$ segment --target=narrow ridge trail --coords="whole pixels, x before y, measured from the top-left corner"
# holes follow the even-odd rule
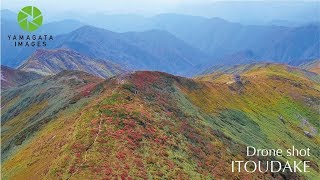
[[[66,179],[68,180],[78,172],[80,167],[82,167],[87,161],[87,156],[88,152],[95,143],[97,140],[102,130],[101,127],[102,129],[102,114],[100,111],[99,124],[98,131],[93,142],[87,147],[85,151],[84,160],[72,174]],[[111,91],[111,95],[112,94],[118,91],[119,89],[119,87],[117,87],[117,88]]]
[[[95,143],[97,140],[102,130],[101,128],[102,126],[102,115],[100,112],[99,123],[98,131],[93,142],[87,147],[85,151],[84,160],[76,170],[71,174],[69,178],[66,179],[68,180],[78,172],[80,167],[81,167],[86,163],[87,159],[87,154],[88,152]]]

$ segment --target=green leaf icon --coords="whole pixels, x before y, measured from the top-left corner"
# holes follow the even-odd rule
[[[20,26],[23,30],[31,32],[36,30],[41,26],[43,21],[43,17],[41,11],[37,8],[33,6],[27,6],[23,8],[22,8],[18,14],[18,22]]]

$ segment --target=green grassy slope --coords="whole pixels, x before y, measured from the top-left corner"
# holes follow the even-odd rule
[[[104,80],[88,74],[78,71],[71,71],[67,72],[65,71],[55,75],[57,76],[47,77],[33,81],[25,85],[7,90],[2,92],[2,97],[1,102],[2,106],[1,115],[1,120],[2,160],[8,157],[14,150],[19,148],[22,143],[27,140],[37,131],[43,127],[49,122],[57,117],[60,111],[71,108],[73,104],[77,102],[81,98],[86,98],[88,89],[94,88],[96,84]]]

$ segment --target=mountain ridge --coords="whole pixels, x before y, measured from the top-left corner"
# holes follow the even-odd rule
[[[26,84],[31,81],[34,80],[41,78],[42,76],[38,74],[30,72],[26,72],[18,70],[2,65],[1,66],[1,90],[9,89],[10,88],[23,85]]]
[[[112,76],[126,72],[127,70],[109,61],[105,60],[99,60],[90,58],[70,49],[53,49],[55,50],[38,49],[33,55],[22,64],[20,65],[18,69],[28,72],[33,72],[44,75],[53,75],[58,73],[64,70],[78,70],[90,73],[104,78],[108,78]]]
[[[306,79],[311,80],[317,83],[320,83],[320,77],[318,73],[310,71],[311,70],[304,66],[297,67],[281,63],[267,62],[257,62],[259,63],[246,64],[242,64],[226,66],[221,65],[219,66],[214,66],[204,71],[194,78],[199,79],[218,79],[222,77],[222,76],[229,75],[236,76],[240,74],[247,73],[260,70],[261,69],[267,69],[271,71],[277,70],[278,71],[280,69],[290,71],[290,72],[298,74],[298,76],[303,77]]]
[[[233,173],[225,168],[235,159],[252,160],[272,160],[258,157],[247,158],[245,151],[247,145],[264,148],[287,148],[293,145],[298,148],[310,148],[311,156],[306,159],[310,161],[310,173],[303,174],[291,173],[265,173],[264,177],[283,179],[298,179],[318,177],[316,161],[320,158],[316,155],[319,143],[319,135],[312,132],[312,128],[319,130],[317,105],[320,101],[320,88],[319,84],[281,65],[268,67],[256,68],[253,71],[245,71],[236,78],[231,75],[222,76],[218,79],[190,79],[161,72],[139,71],[113,77],[107,80],[97,79],[86,73],[72,72],[65,71],[57,75],[34,82],[28,86],[19,87],[3,94],[2,101],[4,105],[3,114],[5,122],[1,127],[6,130],[3,135],[3,152],[7,157],[2,165],[4,178],[34,177],[38,174],[46,178],[78,178],[89,177],[94,179],[98,177],[113,178],[146,177],[162,178],[167,177],[168,179],[180,177],[184,179],[205,178],[257,178],[262,176],[258,173]],[[34,114],[41,110],[40,115],[49,115],[58,108],[60,110],[47,120]],[[25,127],[31,124],[20,124],[31,119],[37,128],[24,131]],[[58,89],[52,87],[62,87],[61,93],[52,93]],[[42,98],[47,96],[51,97],[43,105]],[[301,121],[307,121],[308,126],[301,126]],[[288,161],[299,160],[295,157],[289,157]],[[19,169],[12,168],[17,164],[21,165]],[[63,102],[59,103],[55,102],[62,98]],[[33,101],[26,101],[27,96]],[[23,92],[20,96],[15,92]],[[16,113],[12,113],[11,109],[15,109]],[[13,126],[19,126],[16,130]]]
[[[298,65],[300,66],[298,67],[300,67],[307,70],[315,73],[320,74],[320,59],[315,59],[317,60],[314,60],[310,62]]]
[[[73,49],[91,57],[102,58],[107,58],[118,64],[124,64],[135,70],[158,70],[176,74],[185,74],[193,67],[195,62],[203,62],[210,58],[202,52],[188,45],[167,32],[159,30],[152,30],[144,32],[139,32],[117,33],[103,29],[90,26],[84,26],[66,35],[58,36],[55,44],[50,47],[53,48],[68,48]],[[160,39],[156,37],[161,37]]]
[[[91,43],[90,45],[77,42],[69,42],[64,44],[65,47],[73,47],[78,51],[82,51],[88,56],[95,58],[101,58],[116,59],[116,63],[137,66],[139,70],[160,70],[179,75],[187,75],[192,74],[200,67],[205,67],[209,65],[217,65],[221,63],[221,59],[232,55],[236,53],[249,50],[261,59],[269,59],[275,62],[288,63],[294,65],[298,65],[311,59],[320,58],[319,50],[320,44],[319,36],[320,28],[318,23],[307,24],[296,27],[292,27],[265,25],[244,25],[232,22],[219,18],[206,18],[193,16],[174,14],[163,14],[145,19],[141,17],[120,16],[121,21],[104,26],[98,26],[111,30],[121,32],[136,31],[134,39],[138,37],[141,47],[130,40],[132,37],[127,40],[120,36],[127,36],[121,33],[117,34],[113,34],[107,30],[103,33],[96,29],[99,35],[106,36],[104,41],[108,41],[107,36],[112,44],[98,41],[85,43]],[[24,60],[31,55],[35,48],[27,48],[19,49],[18,55],[12,48],[9,42],[5,42],[5,37],[2,41],[3,47],[8,51],[2,56],[3,64],[12,67],[17,67]],[[39,32],[49,32],[54,31],[58,34],[65,33],[73,36],[69,33],[86,24],[77,21],[71,26],[66,26],[70,23],[61,22],[66,29],[56,28],[60,22],[55,22],[47,29],[45,25],[39,29]],[[143,32],[154,29],[161,31],[167,31],[178,39],[172,41],[172,37],[165,36],[160,31],[158,36],[163,38],[155,39],[144,37]],[[4,37],[10,32],[14,32],[23,33],[15,22],[11,22],[2,21],[4,27],[2,36]],[[171,46],[174,50],[161,46],[156,46],[158,42],[164,41],[168,40],[167,44]],[[140,19],[138,24],[133,24],[126,21],[127,18]],[[173,66],[167,66],[161,61],[166,61],[173,62]],[[48,48],[59,48],[61,44],[53,44]],[[252,63],[244,57],[239,59],[245,63]],[[91,50],[86,46],[95,46],[96,50]],[[148,42],[152,47],[147,46],[147,43],[141,44],[141,42]],[[190,65],[195,67],[187,70]],[[163,58],[164,54],[169,57]],[[69,41],[73,38],[69,36]],[[164,52],[160,53],[161,48]],[[138,63],[134,65],[133,61]],[[127,53],[122,50],[126,49]],[[160,64],[159,68],[156,64]]]

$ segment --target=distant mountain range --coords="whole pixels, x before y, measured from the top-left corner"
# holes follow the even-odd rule
[[[301,25],[296,27],[291,25],[286,27],[287,23],[276,25],[243,25],[239,23],[230,22],[220,18],[207,18],[196,16],[173,14],[162,14],[148,18],[142,16],[126,15],[100,15],[95,16],[83,21],[90,22],[95,26],[118,32],[137,31],[144,31],[152,29],[158,29],[167,31],[191,45],[216,58],[222,58],[231,54],[242,51],[249,50],[263,59],[271,59],[280,62],[290,62],[294,60],[301,60],[319,58],[319,54],[320,30],[318,22],[310,22],[310,24]],[[96,21],[100,17],[108,20],[105,21]]]
[[[184,74],[199,64],[207,62],[210,58],[199,50],[187,44],[183,41],[177,38],[166,31],[154,30],[138,33],[134,32],[124,33],[117,33],[90,26],[85,26],[67,34],[58,36],[54,42],[50,47],[53,48],[70,48],[82,53],[90,57],[109,59],[116,63],[125,65],[134,69],[156,70],[168,72],[176,74]]]
[[[320,57],[320,25],[315,23],[297,27],[250,25],[244,25],[227,21],[219,18],[210,18],[173,14],[162,14],[149,18],[128,15],[100,16],[111,21],[100,21],[92,24],[108,29],[122,32],[134,30],[138,32],[118,33],[90,26],[81,27],[83,23],[73,20],[68,20],[49,23],[42,26],[37,33],[51,33],[56,35],[54,41],[46,47],[51,49],[62,48],[68,48],[79,52],[91,58],[108,59],[115,63],[125,65],[136,70],[157,70],[175,74],[192,76],[196,73],[214,65],[226,65],[243,64],[262,61],[286,63],[297,65],[311,61]],[[6,38],[2,38],[2,59],[2,64],[12,67],[17,67],[37,49],[32,47],[20,48],[13,47]],[[2,37],[15,33],[22,33],[16,22],[12,19],[13,13],[9,11],[1,11],[3,16],[2,27]],[[88,21],[84,18],[84,22]]]
[[[105,78],[107,78],[126,72],[125,68],[106,60],[99,60],[90,58],[72,50],[64,49],[50,50],[42,49],[38,49],[27,61],[23,62],[19,69],[26,72],[32,72],[43,75],[54,75],[59,73],[64,70],[77,70],[89,73],[98,76]]]
[[[254,25],[242,25],[238,23],[234,23],[218,18],[214,18],[208,19],[200,17],[194,17],[169,14],[165,14],[154,17],[152,20],[156,27],[166,30],[174,35],[190,44],[215,57],[222,57],[229,54],[235,53],[239,51],[250,50],[257,55],[264,59],[270,59],[279,62],[289,62],[295,59],[307,59],[319,57],[320,32],[320,28],[319,24],[311,24],[299,27],[268,26]]]

